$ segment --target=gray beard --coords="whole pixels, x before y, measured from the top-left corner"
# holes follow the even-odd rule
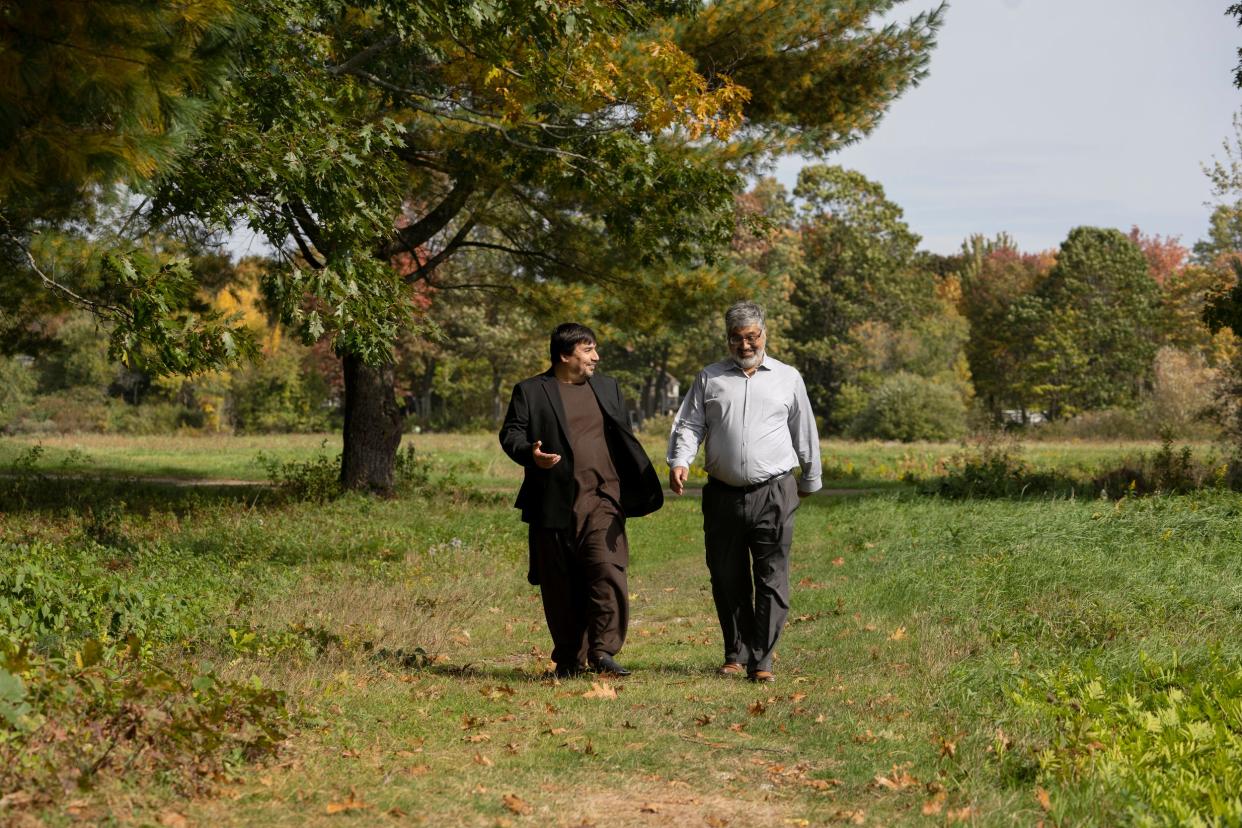
[[[730,353],[731,360],[740,368],[745,371],[751,370],[757,368],[762,362],[765,355],[765,349],[761,348],[756,350],[755,354],[748,358],[741,358]]]

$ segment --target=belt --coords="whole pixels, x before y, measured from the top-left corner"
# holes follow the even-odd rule
[[[742,493],[750,493],[768,485],[789,475],[792,471],[785,471],[768,478],[763,481],[743,486],[736,486],[725,483],[717,478],[709,476],[708,480],[709,484],[723,489],[727,491]]]

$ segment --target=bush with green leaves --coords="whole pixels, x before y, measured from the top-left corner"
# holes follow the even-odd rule
[[[952,386],[906,372],[899,372],[883,380],[871,393],[862,411],[849,425],[850,436],[908,442],[919,440],[945,440],[957,438],[964,433],[966,421],[966,407],[959,392]]]
[[[1242,664],[1214,655],[1184,664],[1175,654],[1164,662],[1144,658],[1138,669],[1123,675],[1104,673],[1091,664],[1043,672],[1021,684],[1012,695],[1020,710],[1034,718],[1038,730],[1051,721],[1053,731],[1036,755],[1042,784],[1087,788],[1101,807],[1101,823],[1120,822],[1141,825],[1242,825],[1242,671]]]
[[[234,766],[273,755],[286,735],[289,718],[283,694],[256,682],[227,682],[207,673],[184,678],[143,658],[141,640],[135,637],[115,648],[90,638],[70,659],[49,658],[12,644],[0,648],[0,794],[19,790],[52,799],[68,790],[89,788],[101,777],[119,774],[160,773],[185,794],[197,793]]]

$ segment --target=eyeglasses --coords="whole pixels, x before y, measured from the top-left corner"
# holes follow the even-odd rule
[[[760,340],[764,337],[764,332],[756,334],[749,334],[745,336],[741,336],[736,334],[731,334],[727,336],[727,341],[730,346],[738,346],[744,343],[752,347],[758,344]]]

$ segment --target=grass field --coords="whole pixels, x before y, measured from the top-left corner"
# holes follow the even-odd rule
[[[228,756],[209,774],[179,766],[175,749],[154,762],[155,748],[120,748],[78,787],[0,776],[0,823],[48,824],[738,826],[833,825],[1238,824],[1242,819],[1242,537],[1239,496],[1225,492],[1129,499],[946,500],[917,495],[902,477],[935,475],[958,446],[825,443],[825,463],[856,496],[811,497],[799,511],[793,568],[793,606],[770,688],[714,676],[722,654],[703,559],[698,500],[672,497],[661,512],[630,524],[632,625],[621,660],[636,672],[622,681],[548,680],[548,640],[536,591],[524,583],[525,533],[509,503],[520,477],[487,436],[426,435],[414,441],[433,478],[423,490],[384,502],[348,496],[326,503],[285,502],[261,492],[195,491],[101,481],[41,480],[39,493],[0,517],[0,572],[28,568],[41,591],[0,578],[0,629],[19,627],[21,605],[55,605],[37,647],[66,654],[69,675],[95,638],[119,648],[118,617],[142,634],[144,658],[186,678],[201,675],[284,691],[281,743],[262,757]],[[291,460],[316,455],[323,438],[73,438],[44,439],[43,469],[95,474],[262,480],[255,453]],[[10,650],[8,666],[25,679],[26,719],[5,729],[5,683],[0,682],[0,765],[32,763],[30,727],[48,727],[33,667],[23,674]],[[1027,450],[1032,465],[1086,469],[1149,446],[1056,444]],[[106,729],[67,730],[45,749],[67,757],[75,739],[99,739]],[[0,458],[11,463],[30,443],[0,442]]]

